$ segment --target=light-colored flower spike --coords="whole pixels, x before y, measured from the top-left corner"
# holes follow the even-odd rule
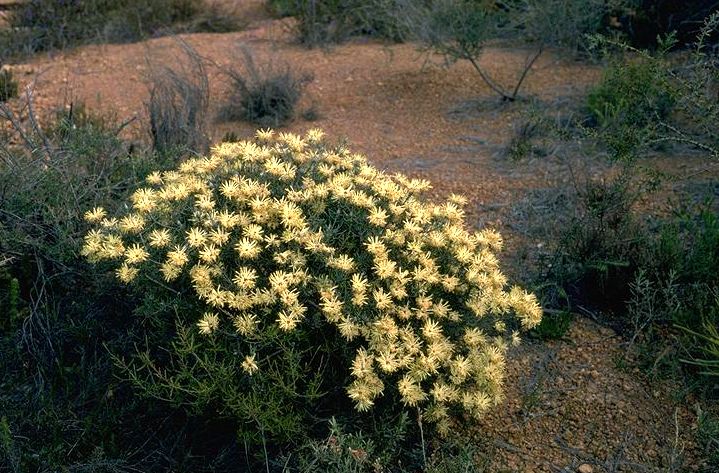
[[[85,236],[82,252],[90,261],[111,260],[118,278],[125,283],[148,284],[156,280],[170,286],[188,284],[207,311],[194,323],[202,336],[239,337],[251,343],[261,341],[267,328],[274,334],[302,330],[318,315],[338,337],[359,347],[349,368],[353,379],[345,390],[359,411],[369,410],[387,390],[393,390],[407,407],[420,407],[423,416],[441,432],[450,432],[450,412],[460,409],[477,418],[502,400],[506,351],[521,342],[518,330],[536,327],[543,313],[535,296],[517,287],[508,288],[496,254],[503,246],[502,236],[491,228],[469,233],[464,224],[465,197],[452,194],[446,203],[427,203],[421,194],[431,188],[429,181],[384,173],[344,147],[328,145],[321,130],[314,129],[302,137],[260,129],[253,140],[215,145],[207,157],[186,160],[174,170],[152,173],[133,195],[126,214],[110,217],[101,207],[86,211],[85,219],[95,227]],[[262,371],[254,351],[238,364],[249,377]]]

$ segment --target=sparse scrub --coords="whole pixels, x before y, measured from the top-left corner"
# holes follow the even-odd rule
[[[172,67],[150,63],[153,68],[149,86],[150,97],[146,105],[150,124],[150,131],[154,149],[158,152],[164,154],[178,153],[182,155],[190,153],[203,153],[208,149],[209,143],[206,130],[209,101],[209,81],[203,60],[188,43],[178,42],[184,54],[184,62]]]
[[[361,34],[398,40],[402,39],[402,34],[394,19],[396,0],[271,0],[268,6],[280,16],[294,16],[297,22],[294,28],[299,41],[310,47],[325,45],[329,43],[337,43]]]
[[[443,55],[449,64],[460,60],[470,62],[479,79],[504,101],[513,101],[517,98],[523,83],[543,49],[542,45],[538,46],[537,51],[529,56],[513,86],[502,85],[492,78],[480,61],[483,52],[489,42],[513,33],[510,23],[511,19],[507,9],[488,1],[456,0],[434,0],[427,2],[416,2],[400,0],[395,11],[397,24],[406,38],[418,41],[423,49]]]
[[[241,55],[239,68],[230,68],[225,70],[231,80],[232,91],[229,96],[229,102],[220,110],[220,118],[224,120],[244,120],[262,126],[278,127],[284,125],[294,118],[296,110],[306,84],[312,79],[309,75],[297,73],[287,64],[279,65],[271,60],[263,64],[257,64],[254,57],[248,48],[242,47],[240,51]]]
[[[119,206],[139,174],[161,165],[150,156],[129,155],[128,147],[115,136],[121,127],[110,114],[96,115],[77,103],[61,111],[44,128],[38,125],[32,104],[25,104],[30,116],[24,119],[6,104],[0,104],[0,118],[6,127],[0,142],[0,252],[0,299],[2,318],[0,325],[0,409],[3,414],[0,424],[0,471],[72,470],[91,465],[124,468],[124,453],[134,448],[118,427],[128,420],[127,413],[138,406],[114,377],[108,348],[124,350],[129,339],[127,314],[132,304],[125,291],[110,279],[95,271],[79,255],[82,234],[88,229],[83,217],[86,207],[96,205]],[[128,417],[142,418],[136,411]]]
[[[621,52],[620,59],[614,61],[607,71],[601,83],[589,94],[587,104],[591,117],[590,124],[598,124],[597,137],[606,144],[611,156],[618,159],[633,159],[656,147],[674,144],[693,148],[714,158],[719,158],[719,136],[715,124],[719,116],[719,103],[716,99],[716,90],[719,77],[717,73],[716,60],[708,50],[708,41],[719,24],[719,12],[706,19],[692,51],[680,63],[670,60],[666,53],[677,43],[673,34],[659,40],[659,49],[654,53],[638,50],[624,44],[599,37],[593,39],[594,46]]]
[[[510,21],[513,27],[517,32],[530,41],[543,43],[577,52],[583,51],[586,44],[585,35],[614,31],[618,33],[624,33],[623,28],[616,19],[630,13],[634,2],[626,0],[511,0],[503,3],[510,11]]]
[[[501,248],[501,237],[490,229],[471,234],[463,228],[462,198],[454,196],[446,204],[430,205],[420,196],[430,183],[377,171],[361,156],[324,141],[318,129],[302,137],[259,130],[255,142],[223,143],[209,157],[188,160],[174,171],[149,174],[146,186],[132,194],[132,210],[115,216],[98,207],[86,215],[96,226],[86,237],[83,252],[90,260],[113,267],[119,279],[135,286],[145,303],[138,313],[152,327],[138,352],[117,358],[127,376],[143,395],[199,412],[211,412],[234,419],[241,438],[256,447],[300,441],[321,411],[371,429],[372,419],[386,419],[404,410],[423,417],[425,428],[448,434],[452,412],[464,412],[477,418],[500,399],[504,352],[519,339],[519,331],[538,325],[542,312],[535,298],[517,287],[508,288],[493,253]]]
[[[29,0],[10,13],[8,20],[10,28],[0,34],[0,48],[5,56],[28,54],[55,49],[60,49],[90,42],[124,42],[135,41],[151,36],[178,31],[224,31],[228,28],[240,27],[242,22],[229,12],[222,10],[213,2],[189,0],[155,0],[148,2],[137,0],[93,0],[79,1]]]

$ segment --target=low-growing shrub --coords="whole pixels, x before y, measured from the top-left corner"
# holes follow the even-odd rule
[[[11,71],[7,69],[2,69],[2,65],[0,62],[0,102],[4,102],[10,99],[14,98],[18,96],[18,82],[15,80]]]
[[[630,159],[645,149],[649,142],[655,139],[659,123],[668,119],[676,100],[675,95],[665,73],[666,64],[660,59],[638,59],[634,61],[621,60],[611,64],[605,71],[601,82],[591,90],[587,98],[587,107],[590,118],[590,124],[597,126],[598,134],[603,140],[614,159]]]
[[[38,125],[32,104],[24,104],[30,115],[26,121],[7,104],[0,104],[3,134],[0,138],[0,256],[0,327],[0,460],[10,459],[10,464],[0,461],[2,471],[56,471],[115,465],[120,470],[133,450],[143,445],[124,434],[135,418],[138,422],[152,411],[150,406],[140,406],[116,378],[108,349],[123,351],[131,346],[128,314],[134,302],[124,288],[88,264],[80,255],[83,235],[89,227],[82,217],[87,206],[104,205],[117,210],[139,176],[164,165],[149,155],[130,154],[129,147],[116,136],[121,127],[110,113],[96,114],[77,103],[49,117],[44,127]]]
[[[270,61],[264,64],[258,65],[249,49],[241,47],[241,68],[231,68],[226,71],[232,82],[232,91],[229,96],[229,102],[220,110],[220,118],[226,120],[244,120],[263,126],[280,127],[294,118],[297,106],[306,85],[311,79],[310,75],[296,73],[286,64],[279,66]]]
[[[203,153],[208,149],[209,141],[206,130],[209,101],[209,81],[203,60],[189,44],[179,41],[185,61],[173,66],[161,65],[153,70],[149,83],[150,95],[146,106],[149,118],[151,135],[154,149],[162,154],[178,153],[182,155],[189,153]]]
[[[396,0],[270,0],[269,7],[277,14],[283,16],[293,16],[297,22],[294,28],[299,41],[310,47],[340,42],[359,34],[388,38],[395,41],[402,39],[402,33],[395,20]]]
[[[429,204],[420,197],[429,182],[382,173],[344,147],[327,145],[318,129],[303,137],[258,130],[256,141],[220,144],[206,158],[189,159],[173,171],[152,173],[131,198],[132,210],[117,214],[96,207],[85,216],[97,226],[85,238],[83,253],[92,261],[113,266],[119,279],[134,286],[145,305],[137,314],[147,328],[146,339],[135,354],[118,355],[118,361],[140,393],[198,412],[212,412],[235,420],[242,439],[257,446],[299,441],[318,417],[332,415],[365,425],[404,409],[421,414],[427,426],[447,434],[452,413],[464,412],[477,417],[502,399],[504,352],[519,339],[519,331],[538,325],[542,312],[534,296],[517,287],[508,288],[494,253],[502,247],[502,238],[491,229],[469,234],[463,227],[463,199],[454,195],[446,204]]]
[[[668,56],[668,52],[676,43],[676,38],[672,35],[659,39],[659,49],[653,53],[636,49],[625,44],[600,37],[593,37],[593,47],[601,47],[606,52],[619,52],[619,58],[614,57],[600,84],[591,91],[588,97],[587,106],[590,115],[589,124],[596,125],[595,136],[606,145],[611,156],[616,159],[632,159],[643,155],[649,150],[668,145],[684,145],[714,157],[719,157],[719,136],[715,124],[719,116],[719,103],[716,99],[719,80],[716,57],[709,51],[708,42],[719,25],[719,11],[705,20],[700,32],[695,40],[693,50],[678,58]]]

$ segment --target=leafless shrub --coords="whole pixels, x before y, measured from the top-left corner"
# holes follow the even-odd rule
[[[175,151],[182,153],[202,153],[207,151],[209,142],[206,130],[206,122],[209,103],[209,81],[202,57],[187,42],[178,41],[186,60],[173,67],[165,65],[158,66],[150,65],[154,68],[150,78],[150,97],[146,105],[150,123],[150,128],[154,149],[160,153]]]
[[[310,75],[296,72],[286,63],[278,64],[271,58],[263,64],[257,64],[253,55],[247,47],[243,45],[239,47],[238,68],[225,68],[225,73],[230,77],[232,84],[232,91],[228,101],[220,112],[220,119],[227,120],[245,120],[263,126],[282,126],[291,120],[295,115],[296,108],[306,85],[311,79]]]

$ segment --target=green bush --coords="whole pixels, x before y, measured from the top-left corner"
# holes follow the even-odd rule
[[[5,190],[0,198],[0,406],[3,418],[0,428],[0,451],[10,456],[12,469],[5,470],[6,463],[0,461],[0,471],[60,470],[87,462],[99,452],[107,451],[106,464],[121,457],[117,443],[126,413],[136,407],[136,403],[126,396],[113,374],[113,365],[106,349],[124,350],[128,341],[126,317],[132,303],[121,286],[96,271],[80,257],[82,235],[88,230],[82,214],[87,206],[102,205],[115,208],[126,196],[138,174],[161,164],[144,156],[132,155],[116,134],[120,127],[110,114],[96,116],[77,103],[58,113],[44,129],[38,126],[31,113],[29,122],[22,121],[6,104],[0,104],[0,112],[4,133],[0,140],[0,186]]]
[[[600,84],[589,93],[587,107],[590,115],[589,124],[596,126],[595,136],[606,145],[612,157],[620,159],[632,159],[643,155],[649,150],[668,145],[682,145],[691,147],[715,158],[719,156],[719,137],[715,124],[719,116],[719,103],[716,99],[716,85],[719,79],[719,74],[714,56],[708,51],[708,42],[713,36],[719,23],[719,11],[705,20],[691,51],[676,59],[666,54],[677,43],[673,34],[659,39],[659,49],[653,53],[635,49],[625,44],[598,37],[592,39],[593,47],[602,47],[605,53],[619,51],[619,56],[614,57]]]
[[[629,308],[630,316],[634,318],[637,331],[643,326],[670,326],[679,329],[677,334],[679,357],[691,365],[695,365],[706,374],[717,376],[717,366],[719,362],[719,339],[715,330],[719,323],[719,278],[715,269],[719,261],[719,217],[715,208],[710,205],[703,205],[677,214],[671,219],[662,223],[655,238],[650,241],[642,266],[642,272],[634,283]],[[650,331],[647,336],[650,340],[655,335]]]
[[[149,174],[146,186],[132,194],[132,210],[116,217],[99,207],[87,212],[87,218],[97,225],[86,237],[83,254],[97,263],[108,260],[121,281],[133,284],[145,302],[138,314],[147,330],[146,339],[135,354],[119,360],[135,387],[147,396],[168,401],[196,413],[209,412],[236,420],[241,437],[252,444],[298,441],[318,416],[333,415],[363,424],[408,408],[415,409],[440,432],[448,432],[450,415],[463,411],[478,417],[501,398],[504,353],[518,338],[518,330],[534,327],[542,317],[535,297],[516,287],[508,289],[493,252],[502,246],[498,233],[488,230],[472,234],[463,229],[462,198],[455,196],[444,205],[429,205],[419,195],[430,183],[377,171],[361,156],[323,142],[321,132],[313,129],[304,137],[259,130],[255,142],[225,143],[215,147],[209,157],[188,160],[174,171]]]
[[[665,69],[667,65],[660,59],[640,59],[633,61],[620,60],[611,64],[605,71],[601,82],[591,90],[587,98],[587,107],[592,125],[596,125],[613,158],[618,159],[629,159],[642,150],[650,140],[655,139],[658,123],[667,120],[676,102],[675,93],[666,75]]]

